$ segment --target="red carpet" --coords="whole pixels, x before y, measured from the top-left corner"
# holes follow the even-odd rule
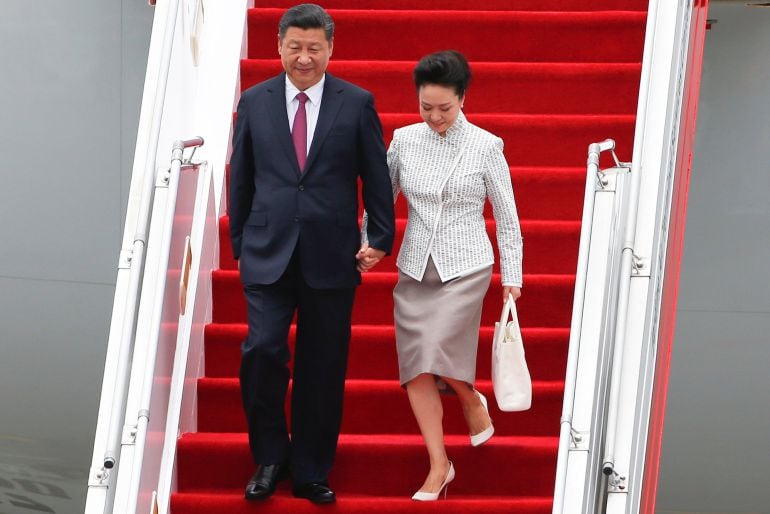
[[[405,513],[409,512],[546,514],[550,511],[582,203],[587,144],[609,137],[615,138],[624,155],[631,152],[647,0],[389,0],[331,0],[325,3],[338,26],[330,72],[374,92],[388,143],[394,128],[419,120],[410,74],[416,58],[442,48],[457,48],[470,58],[474,76],[464,107],[470,120],[504,138],[525,241],[525,289],[518,308],[534,385],[533,409],[523,413],[502,413],[492,408],[497,433],[487,445],[472,449],[456,398],[444,398],[448,451],[458,471],[447,501],[416,505],[409,498],[427,474],[427,456],[404,391],[398,386],[391,295],[396,279],[395,258],[390,258],[364,277],[355,305],[343,428],[331,484],[338,493],[338,503],[323,510],[345,513]],[[198,384],[198,432],[181,436],[178,448],[178,491],[171,500],[174,514],[206,514],[251,512],[292,513],[316,512],[318,507],[292,497],[285,483],[268,502],[253,504],[242,499],[243,488],[252,472],[238,387],[239,346],[246,334],[244,302],[228,239],[228,218],[220,220],[221,269],[213,274],[213,323],[206,328],[205,376]],[[249,12],[249,59],[242,62],[241,81],[244,89],[281,71],[275,50],[276,25],[283,9],[296,3],[290,0],[268,0]],[[478,366],[478,389],[491,396],[490,357],[492,326],[500,310],[499,270],[497,266],[482,318]],[[401,199],[397,206],[399,244],[405,227],[405,205]],[[494,221],[488,217],[488,232],[494,236]]]

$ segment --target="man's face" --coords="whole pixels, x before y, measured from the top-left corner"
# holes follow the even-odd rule
[[[283,39],[279,39],[278,51],[285,71],[293,84],[302,91],[318,83],[325,72],[332,53],[333,41],[327,41],[323,28],[303,29],[296,27],[288,27]]]

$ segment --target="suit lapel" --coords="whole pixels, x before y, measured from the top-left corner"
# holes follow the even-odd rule
[[[325,80],[324,88],[319,115],[311,146],[303,175],[303,178],[312,168],[312,166],[317,157],[330,130],[334,124],[339,111],[344,101],[343,93],[344,89],[343,84],[327,72]]]
[[[272,80],[268,87],[270,94],[269,106],[270,118],[275,128],[275,132],[288,159],[298,177],[301,175],[291,135],[286,105],[285,78],[285,73],[283,73]]]

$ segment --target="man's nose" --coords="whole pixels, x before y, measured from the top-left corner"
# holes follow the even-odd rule
[[[300,53],[298,58],[298,62],[302,64],[307,64],[311,62],[311,60],[308,53],[304,52]]]

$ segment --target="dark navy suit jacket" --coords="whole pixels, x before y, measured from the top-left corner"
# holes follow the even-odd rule
[[[239,103],[233,141],[229,203],[230,231],[234,257],[240,261],[241,280],[245,284],[267,285],[276,282],[284,272],[298,245],[302,276],[310,287],[321,289],[353,287],[362,280],[356,269],[355,255],[360,245],[358,194],[358,179],[361,178],[363,203],[369,215],[368,236],[370,246],[390,253],[394,235],[393,199],[381,126],[371,93],[327,73],[318,120],[305,168],[300,170],[292,142],[286,108],[285,73],[261,83],[244,92]]]

